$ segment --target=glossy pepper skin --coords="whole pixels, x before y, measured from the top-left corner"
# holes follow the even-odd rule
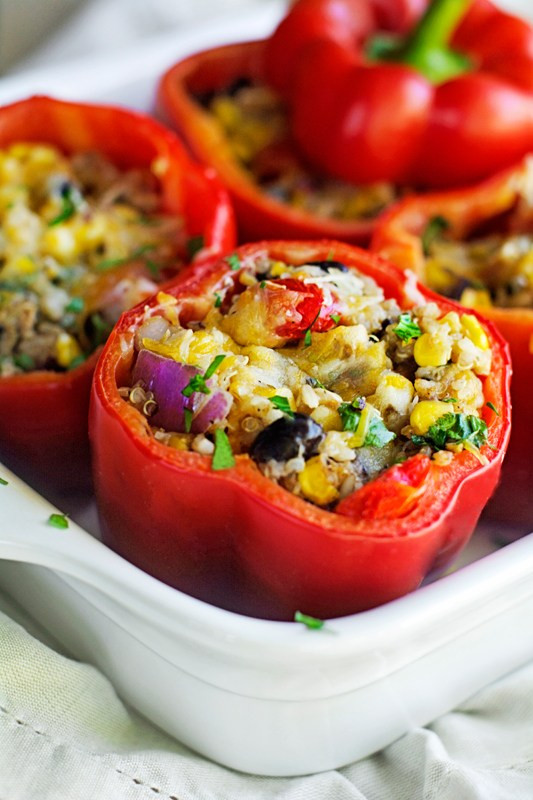
[[[511,165],[533,148],[533,30],[527,23],[496,8],[489,0],[473,0],[451,38],[451,47],[471,60],[465,72],[440,81],[428,79],[418,65],[421,38],[402,60],[370,60],[367,52],[376,34],[383,32],[404,36],[412,32],[425,2],[392,0],[387,4],[373,0],[297,0],[266,46],[265,69],[270,82],[289,103],[292,132],[303,153],[326,172],[356,183],[386,180],[402,184],[434,187],[455,186],[477,181]],[[439,21],[430,36],[439,37]]]
[[[502,217],[517,216],[517,202],[528,178],[527,162],[517,166],[471,188],[410,197],[391,208],[376,231],[370,248],[403,269],[413,270],[423,283],[425,274],[425,260],[421,236],[428,222],[436,216],[443,216],[450,226],[447,232],[455,239],[465,238],[478,228],[486,235],[501,222]],[[522,526],[525,532],[531,530],[533,514],[531,455],[533,451],[533,428],[531,424],[531,380],[533,373],[533,308],[508,308],[482,306],[481,313],[494,324],[509,344],[513,368],[511,391],[513,411],[513,431],[502,476],[502,483],[488,509],[491,517]],[[531,216],[523,224],[531,231],[533,220]]]
[[[425,456],[417,455],[383,473],[377,480],[340,502],[337,513],[328,512],[286,491],[263,475],[248,455],[236,455],[233,468],[213,472],[210,457],[165,447],[152,436],[146,418],[119,396],[118,387],[128,384],[134,355],[134,335],[146,312],[139,306],[124,315],[107,342],[96,371],[91,403],[90,423],[95,485],[104,541],[138,566],[171,585],[207,601],[244,614],[291,620],[297,609],[321,618],[348,614],[384,603],[416,588],[428,572],[449,562],[465,543],[497,481],[509,433],[509,359],[505,343],[489,323],[484,323],[493,353],[493,369],[484,381],[485,397],[501,409],[501,417],[485,407],[482,413],[489,427],[489,447],[482,448],[489,461],[484,466],[465,450],[447,467],[439,468]],[[386,297],[394,297],[406,308],[427,300],[437,300],[444,313],[459,306],[430,292],[391,265],[359,249],[330,241],[314,242],[266,242],[248,245],[237,250],[241,261],[260,253],[295,264],[327,259],[336,260],[370,275],[383,287]],[[225,261],[183,275],[169,291],[178,300],[182,321],[201,318],[213,303],[214,292],[231,273]]]
[[[333,238],[360,244],[368,242],[375,223],[373,219],[342,221],[324,218],[301,210],[271,198],[251,181],[245,170],[237,162],[216,121],[202,106],[196,97],[214,91],[225,89],[239,79],[247,78],[255,82],[264,83],[265,42],[250,42],[215,48],[189,57],[171,67],[161,80],[158,92],[160,109],[163,117],[178,130],[193,152],[201,161],[214,167],[230,193],[235,207],[241,241],[249,241],[261,238]]]
[[[91,150],[101,152],[120,168],[149,167],[155,159],[161,159],[162,173],[160,180],[164,211],[182,216],[188,236],[203,235],[205,248],[197,254],[200,259],[226,251],[234,245],[235,228],[231,205],[225,191],[210,171],[193,164],[174,135],[146,116],[119,108],[64,102],[41,95],[0,108],[0,148],[14,142],[46,142],[67,153]],[[87,425],[90,385],[98,353],[94,353],[80,366],[68,372],[37,371],[0,378],[0,459],[33,484],[51,495],[86,488],[90,483],[89,452]]]

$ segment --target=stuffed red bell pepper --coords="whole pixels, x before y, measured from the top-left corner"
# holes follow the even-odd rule
[[[533,149],[533,30],[526,22],[498,9],[488,0],[433,0],[420,19],[422,2],[396,0],[387,4],[373,0],[297,0],[266,46],[266,76],[289,104],[292,134],[305,156],[326,172],[354,182],[387,181],[429,187],[460,185],[484,178],[508,166]]]
[[[298,152],[288,129],[286,112],[279,96],[267,87],[264,74],[265,42],[250,42],[221,47],[193,55],[176,64],[164,76],[159,87],[159,100],[163,116],[176,127],[200,161],[214,166],[231,194],[235,206],[241,241],[267,237],[334,238],[357,243],[368,243],[376,216],[396,198],[397,190],[390,182],[358,187],[326,176],[310,168]]]
[[[143,115],[117,108],[67,103],[45,97],[35,97],[0,109],[0,208],[2,225],[0,275],[0,458],[26,478],[54,490],[83,486],[88,476],[87,416],[90,384],[97,353],[120,313],[156,291],[158,284],[174,276],[192,257],[191,246],[200,260],[234,246],[234,224],[225,189],[206,170],[192,164],[173,134]]]
[[[291,620],[296,610],[319,617],[342,615],[377,605],[415,589],[427,573],[448,563],[469,538],[481,510],[496,485],[509,433],[509,357],[501,336],[482,317],[428,291],[388,263],[348,245],[326,242],[265,242],[247,245],[200,273],[193,270],[171,288],[123,316],[109,338],[95,374],[90,419],[95,484],[104,540],[126,558],[166,582],[207,601],[247,614]]]
[[[512,395],[514,426],[501,486],[490,506],[490,514],[503,520],[521,524],[528,532],[533,522],[533,501],[531,497],[531,454],[533,447],[530,380],[533,373],[533,203],[531,189],[533,178],[533,163],[529,159],[516,167],[469,189],[414,196],[402,202],[388,212],[373,238],[372,249],[404,269],[413,270],[421,281],[435,291],[459,300],[463,305],[476,308],[495,324],[510,345],[513,368]]]

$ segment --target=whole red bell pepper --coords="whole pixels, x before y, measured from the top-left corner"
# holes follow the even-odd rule
[[[46,142],[66,153],[97,151],[121,168],[148,167],[158,158],[161,169],[160,185],[164,212],[181,216],[186,232],[184,248],[188,237],[202,237],[203,245],[195,258],[201,260],[231,249],[234,244],[235,231],[233,213],[226,192],[211,172],[193,163],[173,134],[145,115],[120,108],[64,102],[41,95],[0,108],[0,148],[15,142]],[[94,353],[81,365],[67,372],[37,371],[0,378],[0,459],[39,488],[53,493],[87,487],[90,475],[87,424],[90,384],[98,353]]]
[[[370,0],[297,0],[266,46],[265,69],[270,82],[289,102],[292,132],[303,153],[322,170],[352,182],[391,181],[402,184],[434,187],[459,185],[478,180],[509,166],[533,148],[533,30],[527,23],[496,8],[489,0],[433,0],[418,23],[422,3],[408,0],[386,3]]]
[[[406,270],[412,270],[424,283],[426,258],[422,239],[423,233],[432,219],[442,217],[447,223],[446,235],[458,240],[470,238],[477,230],[486,235],[500,230],[504,218],[510,230],[527,232],[533,230],[533,211],[529,205],[529,213],[522,208],[527,199],[531,177],[531,165],[527,161],[471,188],[409,197],[390,209],[374,234],[371,249]],[[533,428],[531,424],[531,377],[533,373],[533,308],[506,308],[484,305],[479,307],[485,317],[493,322],[510,346],[513,368],[511,390],[513,410],[513,432],[503,472],[501,485],[488,509],[491,517],[522,526],[524,532],[531,530],[533,515],[531,456],[533,448]]]
[[[210,457],[171,448],[154,438],[147,419],[120,395],[119,387],[131,384],[135,332],[150,312],[139,306],[124,315],[109,338],[95,373],[90,416],[95,486],[104,541],[135,564],[164,581],[199,598],[242,613],[291,620],[296,610],[322,617],[342,615],[375,606],[415,589],[429,571],[448,562],[468,540],[482,508],[497,483],[510,425],[508,387],[510,371],[506,345],[490,323],[481,322],[488,334],[493,357],[491,373],[483,379],[485,399],[499,409],[499,416],[486,405],[481,413],[488,426],[487,462],[483,465],[470,453],[463,450],[444,468],[420,454],[392,467],[339,504],[335,513],[320,508],[289,492],[263,475],[249,455],[236,455],[234,467],[213,471]],[[430,300],[437,302],[444,313],[459,306],[430,292],[393,266],[357,248],[329,241],[317,243],[273,242],[246,245],[236,251],[241,263],[260,254],[294,264],[333,259],[372,277],[403,309]],[[183,276],[168,291],[175,299],[182,322],[201,319],[213,305],[214,291],[238,276],[224,260]],[[149,305],[153,310],[169,299],[153,298]]]
[[[241,242],[262,238],[333,238],[355,243],[368,243],[374,224],[374,219],[360,219],[348,221],[326,218],[281,202],[271,197],[252,181],[246,171],[237,161],[216,120],[199,102],[198,97],[214,91],[222,91],[242,78],[264,84],[264,56],[265,42],[250,42],[220,47],[190,56],[171,67],[163,77],[159,87],[159,105],[163,118],[176,127],[193,152],[201,161],[214,167],[230,193],[235,207]]]

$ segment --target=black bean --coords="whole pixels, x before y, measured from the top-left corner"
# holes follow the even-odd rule
[[[344,272],[348,272],[349,270],[347,266],[341,262],[333,260],[323,260],[321,261],[310,261],[306,262],[306,266],[307,265],[317,266],[325,272],[329,272],[332,270],[338,270]]]
[[[256,438],[250,450],[250,455],[256,462],[263,463],[272,460],[283,462],[298,456],[302,447],[303,449],[302,455],[306,460],[318,452],[318,447],[325,435],[322,427],[307,415],[296,413],[293,418],[285,416],[268,425]]]

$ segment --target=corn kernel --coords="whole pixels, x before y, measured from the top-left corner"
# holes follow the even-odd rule
[[[454,311],[451,311],[441,318],[440,323],[447,323],[451,332],[453,333],[457,333],[461,331],[461,321],[458,313]]]
[[[460,303],[464,306],[471,308],[486,307],[491,307],[492,305],[490,294],[486,289],[474,289],[470,287],[464,289],[460,298]]]
[[[451,289],[455,282],[455,276],[436,259],[429,259],[426,261],[425,270],[424,283],[432,288],[435,292],[445,293]]]
[[[312,410],[310,416],[323,427],[326,432],[331,430],[340,431],[342,430],[342,422],[337,410],[336,409],[332,409],[322,405]]]
[[[477,347],[483,350],[488,350],[490,346],[488,338],[480,322],[475,316],[468,314],[463,314],[461,320],[463,329],[466,335],[473,343]]]
[[[224,127],[227,131],[236,129],[241,124],[242,116],[240,109],[235,102],[228,98],[220,97],[214,100],[211,107],[211,110],[214,115]]]
[[[71,226],[59,224],[49,229],[44,233],[41,241],[43,252],[54,257],[62,263],[66,263],[73,260],[78,251],[74,230]]]
[[[28,256],[22,255],[15,257],[7,262],[1,271],[2,279],[14,278],[33,274],[37,271],[37,266],[34,260]]]
[[[273,278],[282,276],[287,270],[287,266],[283,262],[277,261],[272,264],[270,268],[270,274]]]
[[[440,401],[427,401],[423,400],[416,405],[410,415],[410,424],[415,434],[420,435],[426,434],[430,427],[446,414],[454,412],[453,404]]]
[[[167,158],[162,156],[157,158],[152,162],[151,166],[151,170],[154,175],[158,178],[162,178],[167,172],[169,167],[169,163]]]
[[[425,333],[416,340],[414,347],[414,357],[418,365],[424,367],[434,367],[446,365],[451,356],[452,346],[450,340],[438,334],[433,334]]]
[[[339,495],[337,489],[329,482],[327,470],[321,460],[320,456],[316,456],[308,460],[303,470],[298,474],[298,479],[303,495],[309,500],[319,505],[326,505],[336,500]]]
[[[74,359],[82,354],[82,351],[78,343],[75,338],[66,332],[62,332],[58,336],[55,343],[55,355],[57,362],[61,367],[68,368]]]

